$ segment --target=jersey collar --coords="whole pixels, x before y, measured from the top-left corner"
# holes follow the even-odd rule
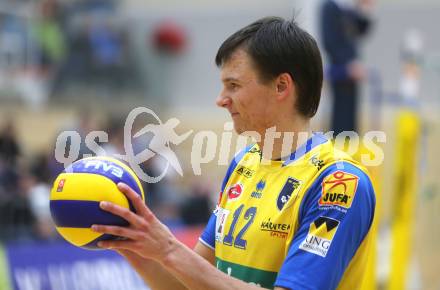
[[[314,132],[312,136],[296,150],[290,155],[288,159],[285,160],[282,166],[286,166],[297,160],[309,152],[316,147],[328,141],[327,137],[323,134],[322,133]]]

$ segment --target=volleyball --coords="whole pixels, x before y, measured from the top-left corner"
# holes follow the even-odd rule
[[[120,161],[116,159],[108,157],[89,157],[74,162],[61,173],[57,177],[51,190],[50,201],[50,211],[55,224],[56,229],[61,236],[70,243],[76,246],[87,249],[99,249],[97,245],[98,241],[121,239],[120,237],[111,235],[98,233],[91,230],[92,224],[127,226],[129,223],[122,218],[105,211],[98,206],[101,201],[108,201],[123,207],[128,208],[134,211],[134,207],[129,201],[123,193],[118,190],[117,185],[119,182],[123,182],[132,188],[136,193],[140,195],[145,203],[145,198],[142,186],[138,178],[131,168]]]

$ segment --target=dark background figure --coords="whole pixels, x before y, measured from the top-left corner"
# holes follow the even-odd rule
[[[210,189],[207,184],[202,184],[194,183],[191,189],[189,196],[185,199],[180,208],[180,214],[184,223],[184,224],[192,226],[195,225],[205,225],[208,221],[212,212],[210,196],[211,194]]]
[[[17,136],[16,126],[12,118],[7,118],[7,120],[0,131],[0,162],[4,163],[7,167],[15,167],[21,154],[21,151]]]
[[[326,77],[330,85],[333,97],[333,105],[331,125],[331,129],[336,135],[343,131],[358,131],[357,119],[359,87],[359,83],[366,78],[366,70],[359,59],[359,50],[358,48],[359,40],[367,34],[371,27],[371,21],[369,14],[373,5],[373,0],[327,0],[323,2],[321,9],[321,21],[320,25],[322,40],[328,59],[329,65],[326,73]]]
[[[0,130],[0,204],[2,201],[3,197],[8,196],[8,197],[13,195],[18,185],[19,179],[19,170],[18,168],[22,150],[19,141],[18,136],[16,129],[16,125],[12,118],[7,117],[7,120]]]
[[[7,117],[5,122],[0,130],[0,241],[9,239],[22,240],[28,240],[31,236],[31,229],[33,225],[33,217],[27,197],[23,176],[22,159],[22,151],[15,123],[12,117]]]

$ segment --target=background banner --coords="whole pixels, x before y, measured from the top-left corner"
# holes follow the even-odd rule
[[[78,248],[64,242],[58,242],[53,244],[45,244],[41,243],[17,245],[8,245],[5,250],[6,257],[9,265],[10,281],[14,290],[114,290],[126,289],[141,290],[145,290],[150,289],[145,286],[141,279],[125,260],[116,253],[111,251],[89,251]]]
[[[0,244],[0,290],[120,290],[124,289],[137,290],[149,290],[140,277],[123,258],[114,251],[102,250],[85,250],[71,245],[61,240],[50,243],[30,243],[8,244],[2,248]],[[203,228],[197,226],[172,230],[177,238],[189,247],[193,248]]]

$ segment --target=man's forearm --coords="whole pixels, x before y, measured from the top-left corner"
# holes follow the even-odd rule
[[[217,290],[235,290],[256,290],[261,288],[244,282],[227,275],[224,273],[218,270],[206,260],[176,240],[172,250],[166,259],[162,262],[162,266],[172,275],[181,281],[188,289],[195,290],[204,290],[208,289]]]

